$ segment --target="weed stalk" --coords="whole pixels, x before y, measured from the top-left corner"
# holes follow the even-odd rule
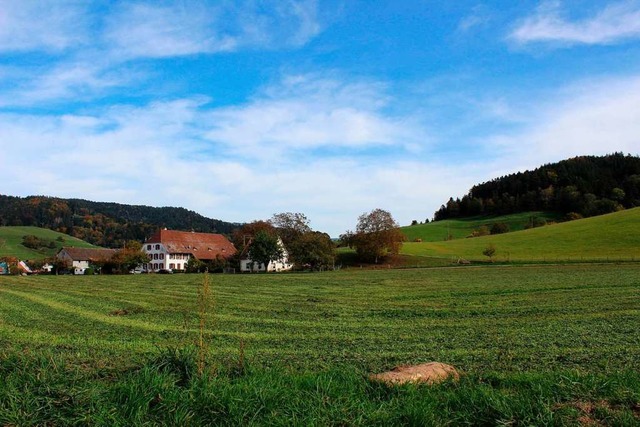
[[[210,288],[208,272],[205,271],[202,284],[199,290],[198,297],[199,332],[198,349],[198,361],[197,365],[198,369],[198,374],[201,375],[204,373],[208,346],[205,338],[206,320],[210,305]]]

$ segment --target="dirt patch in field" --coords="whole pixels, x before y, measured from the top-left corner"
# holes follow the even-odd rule
[[[441,382],[451,378],[458,380],[460,376],[456,369],[453,366],[438,362],[431,362],[417,365],[409,365],[399,366],[390,371],[370,375],[371,379],[392,385],[410,383],[420,383],[433,384]]]
[[[132,306],[134,307],[127,307],[111,311],[108,315],[115,316],[123,316],[137,314],[144,312],[144,309],[141,307]]]
[[[607,425],[607,423],[600,419],[599,416],[598,411],[603,410],[615,413],[622,410],[627,409],[631,410],[632,414],[636,419],[640,419],[640,405],[636,404],[628,407],[617,405],[612,405],[605,400],[600,400],[598,401],[574,401],[555,405],[553,409],[555,410],[567,408],[573,408],[579,411],[579,415],[576,421],[582,426],[600,426]]]

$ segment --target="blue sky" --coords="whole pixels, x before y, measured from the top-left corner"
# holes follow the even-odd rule
[[[156,206],[182,206],[207,216],[228,221],[267,219],[277,212],[303,212],[310,218],[312,227],[335,236],[354,227],[358,216],[375,208],[388,209],[402,225],[427,218],[451,196],[463,196],[473,184],[577,155],[640,152],[640,0],[598,1],[332,1],[128,1],[0,0],[0,180],[3,194],[22,196],[37,194]]]

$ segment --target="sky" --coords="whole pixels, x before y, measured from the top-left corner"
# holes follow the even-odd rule
[[[312,228],[335,236],[355,227],[359,215],[377,208],[388,210],[401,225],[428,219],[450,197],[462,197],[475,184],[576,156],[618,153],[640,154],[640,0],[528,0],[512,1],[360,0],[113,1],[45,0],[0,0],[0,193],[15,196],[41,195],[154,206],[181,206],[212,218],[233,222],[263,221],[280,212],[303,212],[310,220]]]

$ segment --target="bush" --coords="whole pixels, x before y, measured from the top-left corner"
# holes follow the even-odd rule
[[[495,223],[491,226],[490,233],[491,235],[500,234],[506,233],[510,231],[508,224],[504,223]]]
[[[566,214],[565,219],[565,220],[569,221],[581,219],[584,217],[580,214],[575,212],[570,212]]]
[[[496,252],[496,249],[494,245],[492,244],[491,244],[485,248],[482,253],[486,256],[489,257],[490,261],[493,262],[493,258]]]

